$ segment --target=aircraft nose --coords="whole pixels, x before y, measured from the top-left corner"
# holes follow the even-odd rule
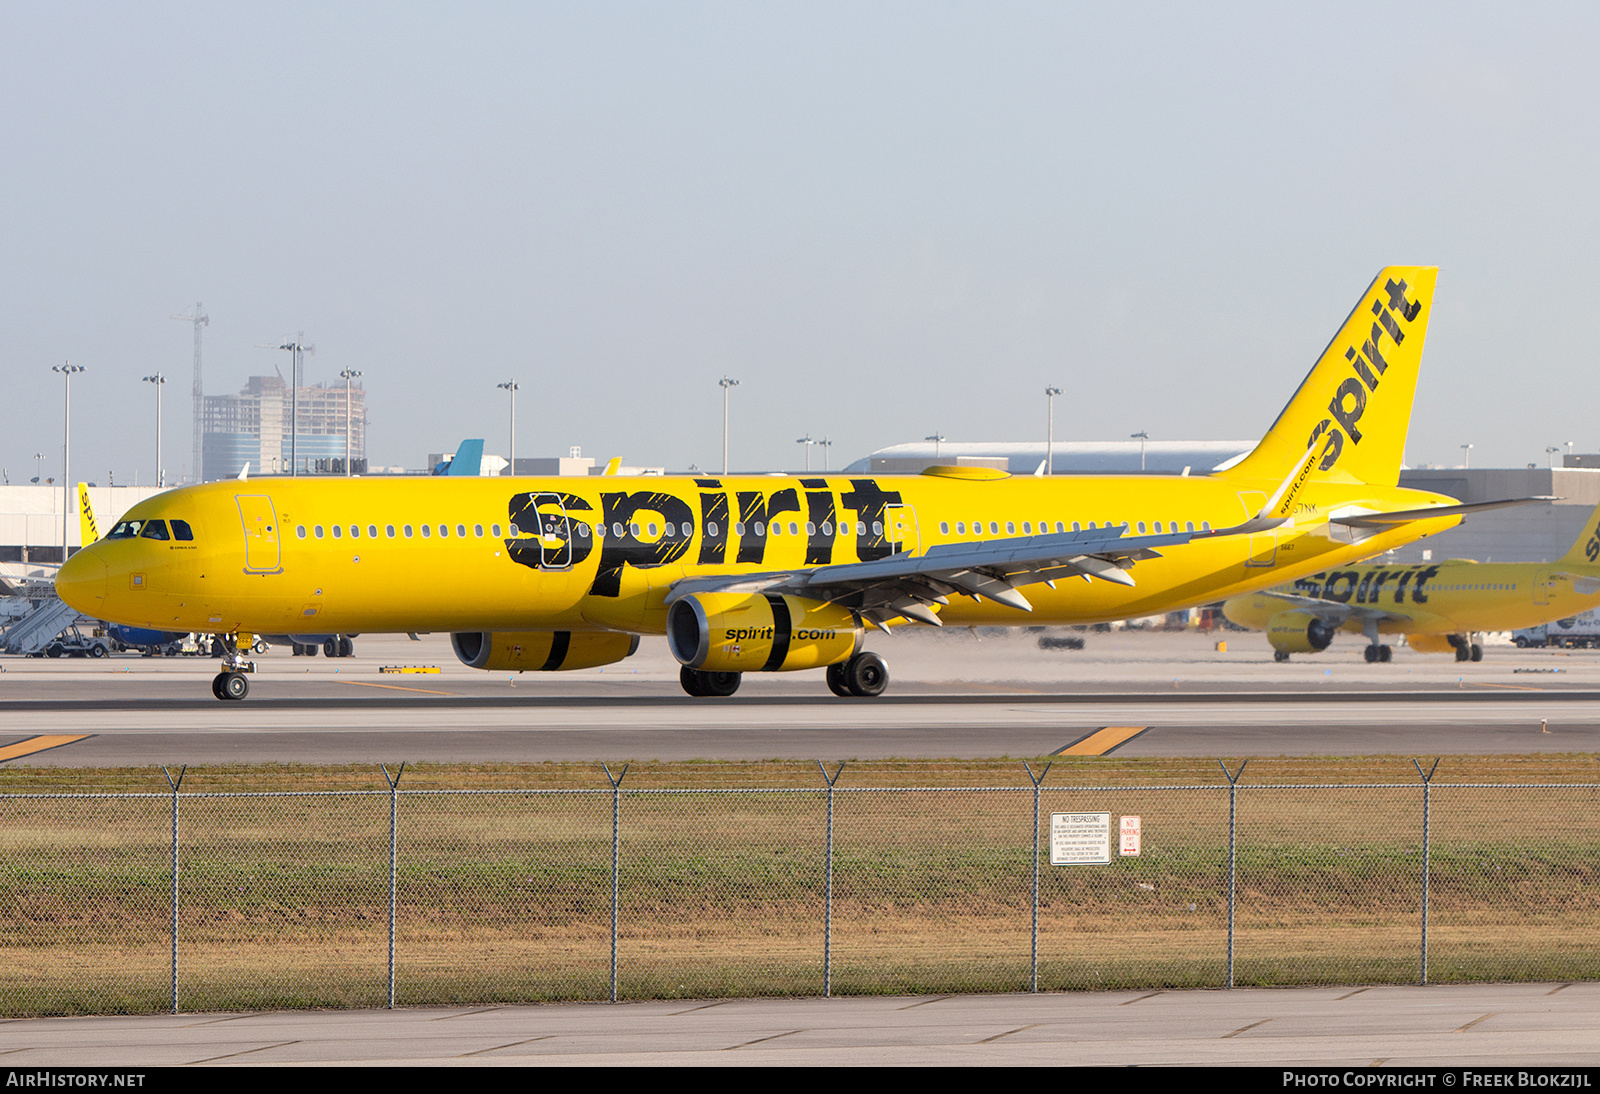
[[[107,566],[92,547],[80,551],[68,559],[59,569],[55,582],[56,591],[63,601],[83,614],[98,617],[102,615],[107,591]]]

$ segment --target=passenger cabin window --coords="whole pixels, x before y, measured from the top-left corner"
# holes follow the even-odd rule
[[[319,539],[323,538],[324,534],[323,526],[319,525],[313,527],[314,536]]]
[[[377,539],[378,534],[377,529],[375,525],[368,525],[368,534],[369,538]],[[390,531],[392,537],[392,528]]]
[[[307,535],[307,530],[305,526],[297,526],[297,536],[301,539],[305,539]]]
[[[496,523],[496,524],[491,525],[491,533],[496,538],[501,538],[501,526]]]
[[[140,534],[140,538],[165,541],[169,539],[168,529],[164,520],[147,520]]]
[[[386,525],[386,534],[388,538],[394,538],[396,533],[395,525]]]
[[[423,538],[431,538],[431,526],[425,525],[421,525],[421,534]]]
[[[342,526],[335,525],[331,527],[332,534],[334,538],[342,538]]]
[[[456,530],[458,537],[462,538],[466,538],[466,530],[464,525],[457,525]],[[479,533],[481,536],[481,528]]]
[[[413,527],[410,525],[403,525],[403,533],[405,538],[411,538],[413,535]]]
[[[179,541],[193,541],[194,537],[191,527],[188,522],[174,519],[170,522],[173,538]]]

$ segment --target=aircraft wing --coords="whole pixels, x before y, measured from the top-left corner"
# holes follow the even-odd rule
[[[1263,532],[1283,522],[1276,518],[1260,517],[1228,529],[1127,536],[1126,526],[933,546],[920,555],[903,553],[876,560],[770,573],[688,578],[675,584],[667,596],[668,604],[690,594],[716,592],[781,592],[836,603],[861,613],[863,619],[881,628],[896,616],[942,626],[933,606],[947,604],[950,595],[981,596],[1026,612],[1033,608],[1017,587],[1064,578],[1099,579],[1129,586],[1136,584],[1127,571],[1138,561],[1161,556],[1156,548],[1180,546],[1198,539]]]
[[[1308,597],[1268,589],[1259,594],[1283,601],[1290,606],[1315,615],[1326,622],[1337,626],[1353,617],[1365,620],[1370,619],[1380,621],[1405,617],[1376,608]]]

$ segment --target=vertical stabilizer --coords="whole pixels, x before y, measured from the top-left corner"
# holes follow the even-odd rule
[[[1311,472],[1312,478],[1344,478],[1383,486],[1397,485],[1436,280],[1438,268],[1401,266],[1382,269],[1263,439],[1246,459],[1218,475],[1226,477],[1279,480],[1297,464],[1309,446],[1318,450]]]
[[[90,500],[88,485],[80,481],[77,485],[78,505],[78,513],[80,521],[80,545],[87,546],[99,540],[100,535]]]

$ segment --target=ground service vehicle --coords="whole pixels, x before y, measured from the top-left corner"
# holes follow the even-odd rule
[[[256,635],[447,631],[462,662],[489,671],[562,670],[610,664],[631,654],[641,634],[665,634],[690,695],[732,695],[745,673],[821,669],[836,695],[879,695],[888,683],[885,663],[862,646],[866,630],[906,624],[1005,625],[1102,622],[1203,604],[1334,567],[1451,527],[1473,506],[1396,485],[1437,272],[1429,267],[1390,267],[1380,273],[1258,446],[1236,466],[1205,476],[1016,476],[984,467],[933,467],[919,475],[707,476],[556,478],[469,477],[236,480],[176,489],[139,503],[105,538],[76,554],[57,575],[59,595],[85,612],[134,625],[215,632],[231,650],[212,689],[221,698],[244,698],[251,666],[240,653]]]
[[[1600,611],[1592,609],[1575,615],[1531,627],[1515,629],[1512,634],[1513,643],[1520,648],[1538,647],[1589,648],[1600,646]]]

